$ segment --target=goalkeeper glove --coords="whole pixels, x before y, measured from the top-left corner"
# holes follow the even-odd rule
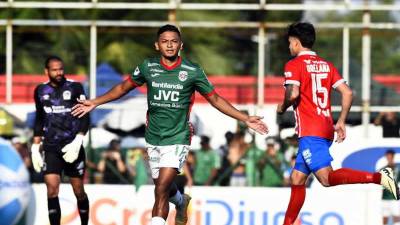
[[[75,161],[78,157],[79,156],[79,152],[81,148],[83,141],[84,135],[80,134],[78,134],[72,142],[66,145],[62,148],[62,152],[64,153],[63,157],[66,162],[71,163]]]
[[[43,159],[41,154],[40,151],[40,145],[42,144],[32,144],[31,148],[31,152],[32,162],[34,169],[37,173],[40,173],[44,163],[43,164]]]

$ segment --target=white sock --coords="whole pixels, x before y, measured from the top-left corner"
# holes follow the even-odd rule
[[[151,220],[151,225],[165,225],[165,221],[166,222],[162,217],[153,217]]]
[[[183,201],[183,197],[179,190],[178,190],[175,195],[169,198],[169,202],[173,203],[174,204],[176,205],[174,206],[179,206],[181,205]]]

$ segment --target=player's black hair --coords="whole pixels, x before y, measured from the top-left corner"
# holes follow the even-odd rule
[[[159,38],[162,33],[169,31],[174,32],[178,34],[179,38],[181,38],[181,34],[179,30],[176,26],[170,24],[166,24],[166,25],[160,27],[157,33],[157,39]]]
[[[293,37],[298,38],[303,47],[311,49],[313,46],[316,39],[316,33],[314,27],[311,23],[303,22],[297,22],[290,25],[289,26],[287,30],[287,37]]]
[[[60,57],[53,55],[52,56],[48,56],[46,59],[44,64],[45,68],[49,69],[47,68],[49,68],[49,63],[52,61],[58,61],[63,63],[63,61]]]

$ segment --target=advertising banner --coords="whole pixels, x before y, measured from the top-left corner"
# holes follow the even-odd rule
[[[189,193],[193,197],[189,211],[190,217],[190,225],[279,225],[283,223],[284,215],[290,196],[290,188],[249,188],[219,187],[193,187]],[[308,225],[381,225],[380,202],[381,190],[379,186],[369,185],[352,185],[339,187],[308,189],[305,204],[300,215],[302,222],[297,224]],[[137,193],[134,187],[129,185],[86,185],[86,190],[90,200],[90,225],[150,225],[151,209],[154,201],[153,194],[154,186],[142,186]],[[79,225],[80,221],[75,199],[72,189],[69,184],[62,184],[59,197],[62,210],[62,225]],[[28,221],[34,221],[34,225],[48,225],[46,187],[43,185],[33,185],[35,200],[30,209]],[[174,211],[174,205],[170,204],[170,213],[167,225],[173,225]]]

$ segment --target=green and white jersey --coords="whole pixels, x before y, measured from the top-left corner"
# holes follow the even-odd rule
[[[191,62],[180,57],[177,63],[170,67],[162,63],[160,58],[155,58],[147,59],[134,70],[130,77],[132,82],[139,86],[147,83],[147,98],[148,106],[146,132],[145,136],[146,142],[152,145],[159,146],[181,144],[190,145],[191,131],[189,124],[189,116],[191,107],[194,101],[194,92],[197,91],[203,95],[212,95],[214,92],[214,88],[207,78],[204,72],[198,65]]]

